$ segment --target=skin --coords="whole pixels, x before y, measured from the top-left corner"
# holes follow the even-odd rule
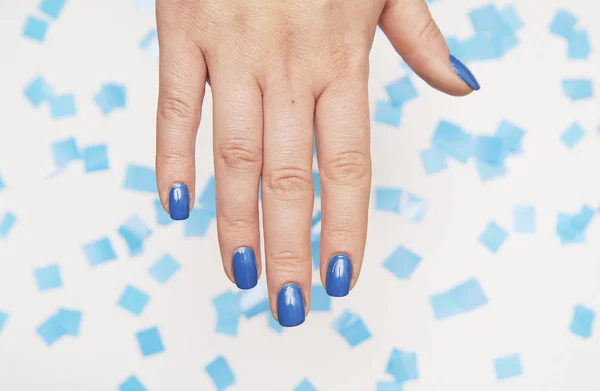
[[[310,230],[313,207],[312,160],[315,123],[322,194],[321,280],[324,284],[328,260],[336,253],[348,253],[353,265],[352,288],[359,277],[365,247],[371,179],[368,90],[369,54],[377,25],[383,30],[398,53],[418,75],[434,88],[451,95],[462,96],[473,91],[453,72],[446,43],[423,0],[157,0],[157,19],[160,50],[160,79],[157,121],[157,174],[160,197],[167,212],[169,188],[178,181],[188,185],[192,202],[195,198],[195,142],[206,85],[210,85],[213,99],[214,161],[217,195],[217,217],[218,235],[225,273],[233,282],[232,257],[235,250],[243,246],[255,249],[260,276],[261,271],[258,196],[259,181],[262,176],[263,220],[267,282],[272,312],[276,317],[277,293],[284,284],[294,282],[302,287],[307,311],[310,306],[311,268]]]

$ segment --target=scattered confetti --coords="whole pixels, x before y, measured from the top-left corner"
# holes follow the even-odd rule
[[[131,376],[119,386],[119,391],[148,391],[146,388],[136,376]]]
[[[585,134],[584,130],[578,123],[574,123],[562,134],[560,138],[563,143],[570,149],[574,148],[579,142]]]
[[[434,313],[435,319],[439,320],[458,315],[470,312],[487,304],[488,300],[477,280],[473,278],[462,283],[447,291],[441,293],[435,294],[431,296],[431,303]]]
[[[40,10],[53,19],[57,19],[61,13],[67,0],[43,0],[40,6]]]
[[[83,250],[86,255],[88,262],[91,266],[96,266],[103,263],[116,259],[116,255],[111,244],[110,240],[107,238],[103,238],[96,241],[87,244],[83,246]]]
[[[9,212],[6,212],[0,219],[0,239],[5,239],[8,235],[12,229],[16,221],[16,217],[13,213]]]
[[[536,228],[535,209],[532,205],[522,205],[518,204],[513,206],[513,231],[517,233],[534,233]]]
[[[348,343],[351,347],[355,347],[369,339],[371,336],[370,332],[359,315],[353,313],[346,309],[332,324],[332,328],[338,332]]]
[[[514,355],[498,358],[494,360],[494,364],[496,375],[497,380],[499,381],[521,376],[523,372],[520,355],[516,354]]]
[[[108,83],[103,85],[100,91],[94,96],[94,100],[104,115],[108,115],[117,109],[124,109],[126,105],[126,91],[124,86],[118,84],[112,83]]]
[[[496,223],[492,221],[488,225],[479,238],[479,241],[492,252],[495,253],[500,249],[508,237],[508,233],[501,227]]]
[[[159,331],[157,327],[153,327],[148,329],[137,332],[136,336],[141,353],[144,357],[154,355],[160,353],[164,351],[164,347]]]
[[[59,267],[58,265],[52,265],[43,267],[36,269],[34,273],[37,285],[40,291],[44,291],[58,288],[62,286],[62,280]]]
[[[574,334],[586,339],[591,338],[595,317],[595,311],[581,305],[577,305],[574,309],[571,323],[570,327],[570,331]]]
[[[399,245],[384,261],[384,267],[387,269],[399,279],[408,279],[412,274],[420,262],[421,261],[421,257],[402,245]]]
[[[565,79],[562,83],[563,92],[570,100],[575,101],[587,99],[593,97],[593,86],[591,80],[587,79]]]
[[[308,379],[303,379],[294,389],[293,391],[318,391],[312,384]]]
[[[118,304],[120,307],[137,316],[141,315],[149,300],[149,296],[145,293],[137,288],[129,285],[125,289],[122,294],[118,302]]]
[[[135,256],[140,255],[143,251],[143,242],[153,233],[139,215],[133,215],[124,222],[118,230],[119,233],[126,243],[130,256]]]
[[[155,173],[154,169],[133,164],[128,164],[126,170],[125,178],[123,186],[125,189],[143,192],[149,192],[155,194],[157,193],[156,173]]]
[[[217,390],[219,391],[227,389],[235,383],[235,376],[226,360],[223,356],[218,356],[204,368],[212,380]]]
[[[46,21],[39,19],[35,17],[28,17],[25,24],[23,32],[24,36],[33,40],[41,42],[44,41],[47,31],[48,27],[48,23]]]
[[[164,284],[171,279],[176,272],[181,268],[180,264],[173,258],[169,254],[165,254],[150,267],[149,272],[154,279],[159,283]]]
[[[85,147],[82,151],[82,156],[84,163],[86,172],[91,173],[89,172],[105,171],[109,169],[109,165],[107,153],[107,146],[104,144],[100,145],[90,146]]]

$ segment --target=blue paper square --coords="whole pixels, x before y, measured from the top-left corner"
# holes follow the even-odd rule
[[[593,328],[595,317],[595,311],[591,309],[585,307],[581,305],[577,305],[574,309],[573,315],[570,327],[570,331],[574,334],[586,339],[590,338],[593,333]]]
[[[154,279],[161,284],[164,284],[173,277],[173,276],[181,267],[179,263],[172,257],[168,254],[165,254],[150,267],[149,272]]]
[[[83,246],[83,250],[87,258],[88,262],[91,266],[96,266],[103,263],[116,259],[116,255],[113,249],[109,239],[105,237],[93,242],[88,243]]]
[[[269,305],[266,288],[261,285],[257,285],[255,288],[239,292],[238,297],[238,302],[240,309],[245,317],[249,319],[254,317],[269,310]]]
[[[24,93],[26,97],[32,105],[32,106],[36,108],[40,106],[44,102],[49,102],[53,97],[53,92],[51,87],[44,77],[40,75],[38,76],[25,88]]]
[[[432,145],[439,151],[448,156],[450,156],[462,163],[466,163],[473,154],[474,144],[473,137],[469,134],[465,132],[458,126],[446,121],[440,121],[436,129],[432,139]]]
[[[58,288],[62,286],[62,281],[59,266],[57,265],[51,265],[45,267],[37,268],[34,273],[37,285],[40,291],[44,291]]]
[[[518,154],[522,152],[522,140],[525,134],[524,130],[511,123],[507,121],[503,120],[496,131],[495,136],[503,140],[502,141],[505,154],[512,155]]]
[[[563,80],[562,85],[563,91],[566,96],[571,100],[576,101],[586,99],[593,97],[593,86],[591,80],[587,79],[579,78],[581,79],[567,79]]]
[[[348,343],[352,348],[362,343],[370,338],[371,334],[359,315],[353,313],[346,309],[332,324],[332,328],[338,332]]]
[[[398,214],[414,223],[421,223],[428,209],[428,202],[422,198],[413,194],[405,192],[405,196],[401,197],[400,204]]]
[[[34,40],[41,42],[45,39],[45,37],[48,27],[48,23],[45,21],[35,17],[28,17],[25,23],[23,31],[23,35]]]
[[[6,186],[4,181],[1,175],[0,176],[0,190],[4,189]]]
[[[234,336],[237,335],[239,320],[242,314],[242,310],[237,296],[232,291],[227,291],[213,299],[213,304],[217,313],[217,321],[216,332],[222,334]]]
[[[136,335],[139,347],[143,356],[148,356],[160,353],[164,351],[164,347],[159,331],[157,327],[153,327],[148,329],[137,332]]]
[[[147,167],[134,164],[128,164],[126,170],[125,178],[123,186],[125,189],[144,192],[157,193],[157,189],[156,174],[154,169]]]
[[[75,337],[79,335],[80,326],[82,315],[81,311],[67,309],[65,308],[60,308],[56,316],[56,320],[60,323],[61,327],[64,331],[64,334]]]
[[[16,221],[16,217],[13,213],[9,212],[6,212],[2,218],[0,220],[0,239],[4,239],[6,238],[13,227]]]
[[[59,16],[65,4],[66,0],[43,0],[40,6],[40,10],[49,16],[55,19]]]
[[[506,168],[504,164],[496,165],[491,165],[481,161],[477,160],[475,165],[480,177],[484,181],[489,181],[506,175]]]
[[[73,137],[59,141],[53,142],[51,146],[52,151],[54,159],[55,165],[60,168],[65,167],[67,164],[80,158],[80,154],[78,149],[77,142]]]
[[[274,318],[269,312],[266,317],[267,317],[267,321],[268,325],[271,329],[279,334],[280,334],[284,331],[284,327],[280,325],[278,321],[274,319]]]
[[[129,378],[122,383],[119,387],[119,391],[147,391],[146,387],[142,384],[140,380],[135,376],[130,376]]]
[[[400,123],[401,117],[401,106],[395,106],[390,102],[378,100],[376,103],[376,107],[374,119],[378,122],[391,126],[398,127]]]
[[[446,159],[444,155],[439,151],[435,149],[429,149],[423,150],[420,154],[421,160],[423,164],[426,174],[429,175],[445,170],[447,167]]]
[[[319,235],[314,238],[311,239],[311,255],[313,266],[313,267],[316,271],[319,267],[320,261],[320,235]]]
[[[386,86],[385,88],[391,100],[392,106],[400,106],[404,103],[414,99],[419,95],[411,82],[409,77],[403,77],[393,83]]]
[[[502,163],[504,155],[504,148],[502,139],[500,137],[490,136],[478,136],[475,140],[475,157],[480,161],[485,163],[489,165],[497,165]]]
[[[213,361],[206,365],[205,370],[212,380],[217,390],[220,391],[225,389],[231,386],[235,383],[235,376],[226,360],[223,356],[217,356]]]
[[[400,245],[385,259],[383,264],[385,268],[394,274],[398,279],[408,279],[412,274],[421,260],[421,257],[405,247]]]
[[[508,233],[501,227],[496,223],[492,221],[488,225],[484,231],[480,236],[479,241],[492,252],[495,253],[499,250],[505,241],[508,237]]]
[[[400,189],[383,187],[375,187],[375,206],[376,210],[381,211],[388,211],[398,213],[400,209],[400,201],[402,196],[402,192]]]
[[[320,198],[321,196],[321,187],[320,176],[319,172],[313,172],[312,175],[314,190],[314,197],[316,198]]]
[[[73,94],[63,94],[65,95],[55,96],[50,100],[50,111],[52,119],[57,119],[76,116],[76,112],[75,99]]]
[[[488,4],[469,12],[469,17],[476,33],[481,35],[492,34],[498,34],[502,30],[503,26],[502,20],[499,12],[493,4]]]
[[[85,171],[89,173],[94,172],[106,170],[109,168],[109,165],[107,153],[107,146],[104,144],[101,145],[89,146],[83,149],[82,153],[82,157],[84,162],[85,167]]]
[[[126,104],[126,91],[125,86],[119,84],[113,83],[103,84],[101,91],[94,96],[94,100],[97,105],[100,109],[104,115],[108,115],[114,110],[118,108],[125,108]]]
[[[36,330],[38,334],[48,346],[52,345],[65,335],[66,335],[66,331],[60,322],[58,315],[54,315],[49,318],[42,324]]]
[[[171,219],[169,215],[165,210],[159,198],[154,201],[154,207],[155,211],[156,221],[158,225],[165,226],[171,224],[174,220]]]
[[[309,379],[304,379],[292,390],[295,391],[319,391],[307,380]]]
[[[513,228],[514,232],[519,233],[534,233],[536,224],[535,219],[535,208],[530,205],[513,205]]]
[[[568,59],[587,59],[591,52],[591,46],[589,40],[588,32],[584,30],[573,33],[568,41]]]
[[[386,368],[386,372],[394,377],[396,383],[403,383],[410,380],[415,380],[419,378],[419,374],[417,362],[417,355],[413,352],[407,352],[397,349],[393,349]]]
[[[135,256],[141,254],[143,251],[143,242],[153,233],[139,215],[134,215],[130,217],[119,227],[118,232],[125,241],[130,255]]]
[[[509,5],[505,7],[500,11],[500,17],[504,25],[509,28],[511,32],[515,33],[514,32],[524,27],[524,24],[513,5]]]
[[[331,297],[327,294],[325,289],[322,284],[314,284],[311,288],[311,306],[310,308],[311,312],[319,312],[323,311],[323,312],[331,310]]]
[[[189,216],[185,223],[185,228],[184,233],[186,237],[204,237],[207,233],[211,223],[215,218],[215,213],[206,207],[194,207],[191,211]]]
[[[202,208],[215,214],[216,206],[216,181],[214,175],[211,175],[208,180],[203,189],[202,193],[199,198],[199,203]]]
[[[565,10],[558,10],[550,26],[550,32],[568,39],[573,33],[575,29],[577,22],[577,18],[569,12]]]
[[[7,313],[0,310],[0,334],[8,321],[9,316]]]
[[[523,372],[520,356],[517,354],[514,355],[498,358],[494,360],[494,364],[496,375],[497,380],[499,381],[521,376]]]
[[[560,137],[561,141],[570,149],[574,148],[581,140],[584,137],[585,133],[584,129],[577,123],[573,123],[568,129],[564,131]]]
[[[402,383],[390,382],[377,382],[376,387],[376,391],[403,391],[403,387]]]
[[[480,285],[476,279],[472,278],[446,291],[432,295],[430,299],[435,319],[440,320],[475,310],[487,304],[488,300]]]
[[[122,308],[137,316],[141,314],[146,306],[149,300],[149,296],[145,293],[137,288],[131,286],[127,286],[121,296],[117,304]]]

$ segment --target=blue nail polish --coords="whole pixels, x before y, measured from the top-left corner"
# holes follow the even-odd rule
[[[301,289],[296,283],[291,283],[283,286],[278,293],[278,301],[277,305],[278,319],[281,326],[286,327],[292,327],[297,326],[303,323],[305,319],[305,305]]]
[[[352,265],[350,259],[346,254],[335,254],[330,260],[328,266],[326,277],[326,291],[329,296],[336,297],[342,297],[348,295],[350,288],[350,283],[352,276]]]
[[[254,251],[251,248],[243,247],[235,251],[232,261],[235,280],[237,287],[245,290],[253,288],[257,285],[258,278],[256,260]]]
[[[188,187],[182,183],[176,183],[171,187],[169,197],[169,207],[170,217],[174,220],[186,220],[189,216],[190,199]]]
[[[480,86],[474,75],[471,72],[462,62],[452,55],[450,55],[450,61],[457,75],[470,87],[474,90],[479,90]]]

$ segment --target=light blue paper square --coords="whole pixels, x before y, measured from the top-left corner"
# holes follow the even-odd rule
[[[590,98],[594,96],[592,81],[588,79],[578,78],[580,79],[567,79],[563,80],[562,85],[564,94],[571,100],[574,101],[582,100]]]
[[[332,324],[332,328],[337,331],[339,335],[345,339],[352,348],[368,340],[371,336],[370,332],[359,315],[353,313],[346,309],[338,318],[336,318]]]
[[[568,129],[564,131],[560,137],[561,141],[570,149],[574,148],[581,140],[584,137],[585,133],[584,129],[577,123],[573,123]]]
[[[401,118],[401,107],[394,106],[391,102],[381,101],[383,100],[378,100],[376,103],[375,115],[374,116],[375,121],[388,125],[395,127],[399,126]]]
[[[53,19],[57,19],[61,12],[67,0],[43,0],[40,6],[40,10]]]
[[[149,272],[154,279],[161,284],[164,284],[171,279],[176,272],[181,268],[180,264],[172,257],[168,254],[165,254],[150,267]]]
[[[64,331],[65,335],[67,335],[75,337],[79,335],[80,327],[82,316],[82,312],[80,311],[63,308],[60,308],[56,317],[61,326]]]
[[[214,212],[206,207],[201,206],[199,207],[194,207],[191,211],[189,216],[187,220],[185,220],[185,228],[184,233],[186,237],[205,237],[212,221],[215,220],[215,216]]]
[[[311,288],[311,309],[310,307],[311,312],[326,312],[331,310],[331,297],[327,294],[325,289],[322,284],[313,284]]]
[[[125,189],[144,192],[157,193],[157,189],[156,174],[154,169],[147,167],[134,164],[128,164],[126,170],[125,178],[123,186]]]
[[[503,141],[500,137],[490,136],[477,136],[475,140],[475,157],[480,161],[486,164],[494,166],[503,163],[504,154],[504,150]]]
[[[588,339],[592,336],[595,317],[595,311],[582,305],[576,305],[574,309],[571,323],[570,327],[570,331],[574,334],[579,336],[585,339]]]
[[[52,152],[54,159],[55,165],[59,168],[65,167],[67,165],[71,162],[80,159],[81,156],[75,139],[72,137],[59,141],[53,142],[51,146]]]
[[[36,282],[39,290],[44,291],[58,288],[62,286],[62,280],[59,265],[49,265],[49,266],[37,268],[34,273]]]
[[[54,96],[50,101],[50,114],[53,119],[57,119],[71,117],[75,116],[77,113],[75,102],[74,94],[63,94],[65,95]]]
[[[83,250],[87,258],[88,262],[91,266],[96,266],[103,263],[116,259],[116,255],[111,244],[109,239],[105,237],[93,242],[88,243],[83,246]]]
[[[137,332],[136,335],[137,341],[142,354],[144,357],[160,353],[165,350],[159,331],[157,327],[151,327],[151,328]]]
[[[591,45],[590,45],[588,32],[584,30],[580,31],[577,31],[572,34],[568,41],[568,59],[587,59],[591,52]]]
[[[402,383],[390,382],[377,382],[376,387],[376,391],[403,391],[403,387]]]
[[[396,188],[380,187],[375,187],[375,206],[376,210],[381,211],[387,211],[391,212],[398,213],[400,209],[400,202],[402,195],[402,190]]]
[[[204,368],[210,377],[218,391],[223,390],[231,386],[235,383],[235,376],[226,360],[223,356],[218,356]]]
[[[45,78],[42,75],[38,76],[25,88],[24,93],[26,97],[33,107],[37,108],[44,102],[50,102],[53,98],[53,92],[52,88]]]
[[[519,233],[534,233],[536,228],[535,213],[535,208],[530,205],[517,205],[519,204],[513,206],[513,228],[514,232]]]
[[[409,77],[405,76],[390,84],[385,87],[386,91],[390,98],[393,106],[402,106],[404,103],[417,98],[418,94],[411,81]]]
[[[48,23],[45,21],[35,17],[28,17],[25,23],[23,31],[24,36],[40,42],[44,41],[47,31],[48,27]]]
[[[125,241],[130,255],[133,256],[137,256],[143,252],[143,242],[153,233],[146,223],[142,220],[140,216],[136,214],[130,217],[119,227],[118,232]]]
[[[37,333],[48,346],[52,345],[65,335],[66,335],[66,331],[60,322],[58,315],[53,315],[46,320],[36,329]]]
[[[412,274],[421,260],[421,257],[416,254],[402,245],[399,245],[383,262],[384,267],[400,279],[408,279]]]
[[[107,153],[107,146],[104,144],[101,145],[89,146],[83,149],[82,153],[82,157],[84,162],[85,167],[85,171],[89,173],[99,171],[108,170],[109,166],[108,158]]]
[[[521,376],[523,372],[520,356],[517,354],[514,355],[498,358],[494,360],[494,364],[496,375],[497,380],[499,381]]]
[[[417,362],[417,355],[413,352],[407,352],[397,349],[393,349],[386,368],[386,372],[394,377],[396,383],[403,383],[410,380],[415,380],[419,378],[419,374]]]
[[[7,313],[0,310],[0,334],[8,321],[9,316]]]
[[[308,379],[303,379],[294,389],[293,391],[318,391],[312,384]]]
[[[488,225],[484,231],[479,238],[479,241],[492,252],[495,253],[499,250],[505,241],[508,237],[508,233],[501,227],[496,223],[492,221]]]
[[[447,165],[445,156],[439,151],[435,149],[429,149],[421,151],[420,155],[423,166],[427,175],[429,175],[440,172],[446,169]]]
[[[145,293],[139,289],[129,285],[125,289],[122,294],[117,304],[122,308],[137,316],[141,315],[148,302],[150,297]]]
[[[8,235],[12,229],[16,221],[16,217],[13,213],[9,212],[6,212],[2,218],[0,220],[0,239],[5,239]]]
[[[569,12],[565,10],[558,10],[554,18],[551,23],[550,28],[550,32],[554,34],[568,39],[573,34],[576,25],[578,21],[576,17]]]
[[[466,163],[473,154],[474,146],[474,141],[472,136],[464,131],[458,126],[449,122],[443,120],[439,122],[432,139],[432,143],[433,147],[442,153],[453,158],[462,163]]]
[[[159,198],[154,201],[154,207],[155,211],[156,221],[158,225],[165,226],[171,224],[174,220],[171,219],[169,215],[165,210]]]
[[[440,320],[475,310],[487,304],[488,300],[477,280],[472,278],[446,291],[432,295],[430,299],[435,319]]]
[[[129,378],[122,383],[119,387],[119,391],[148,391],[146,388],[136,376],[130,376]]]

